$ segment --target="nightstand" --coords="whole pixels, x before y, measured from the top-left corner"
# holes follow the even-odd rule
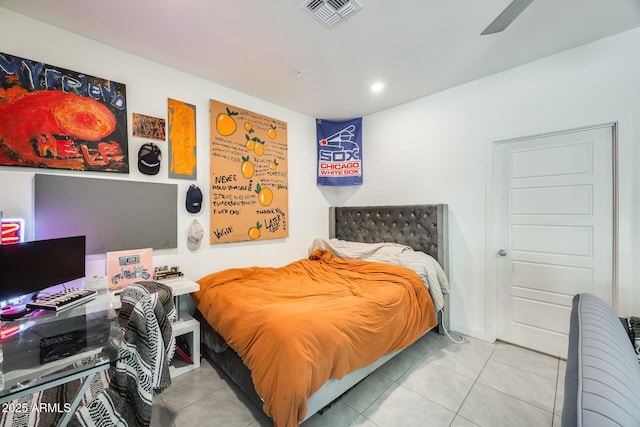
[[[175,338],[185,336],[188,345],[191,351],[191,356],[193,360],[191,364],[185,361],[176,353],[169,367],[171,378],[173,378],[200,367],[200,323],[187,313],[180,312],[180,296],[195,292],[199,290],[199,284],[191,280],[183,277],[168,279],[157,281],[171,287],[173,291],[177,313],[177,319],[172,325]]]

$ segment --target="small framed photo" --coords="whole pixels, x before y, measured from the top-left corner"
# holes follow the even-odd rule
[[[140,281],[153,280],[153,248],[145,248],[143,249],[138,249],[121,251],[107,252],[107,269],[108,289],[113,290],[120,289],[132,283]]]

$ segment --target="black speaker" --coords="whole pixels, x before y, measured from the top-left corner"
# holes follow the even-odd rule
[[[87,341],[86,316],[78,316],[71,318],[56,322],[52,324],[56,328],[36,327],[35,330],[40,336],[40,363],[44,364],[77,354],[87,347]]]

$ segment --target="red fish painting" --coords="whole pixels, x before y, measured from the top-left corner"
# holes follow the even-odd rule
[[[115,102],[116,108],[104,101],[107,96],[100,96],[102,88],[111,89],[106,85],[101,86],[85,83],[85,92],[94,96],[83,96],[77,93],[82,86],[83,81],[75,77],[79,84],[69,85],[68,78],[60,81],[59,87],[46,88],[42,90],[27,90],[42,86],[41,81],[30,81],[21,74],[23,68],[15,57],[0,54],[0,71],[5,71],[1,76],[0,99],[0,165],[8,165],[79,170],[90,170],[128,173],[128,163],[126,147],[126,113],[122,114],[122,98],[118,98],[119,104]],[[46,78],[51,76],[50,69],[43,69],[42,73],[47,72]],[[27,68],[32,71],[35,67],[30,61]],[[74,90],[65,91],[65,84]]]

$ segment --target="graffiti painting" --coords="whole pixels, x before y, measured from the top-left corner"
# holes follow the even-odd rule
[[[0,165],[125,173],[129,172],[127,133],[126,94],[125,85],[104,79],[19,57],[0,53]]]
[[[165,129],[165,120],[161,118],[152,117],[136,113],[132,113],[132,132],[134,136],[158,140],[166,140]]]

